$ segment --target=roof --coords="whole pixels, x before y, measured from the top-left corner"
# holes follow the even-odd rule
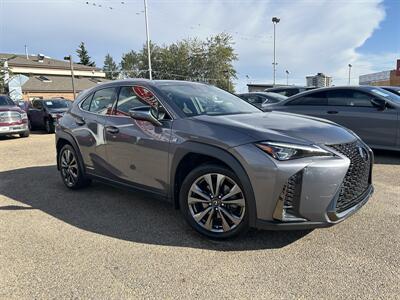
[[[43,62],[39,61],[38,56],[34,55],[30,55],[28,60],[25,55],[15,54],[0,53],[0,59],[9,59],[7,64],[11,67],[23,67],[44,68],[57,69],[61,69],[70,70],[70,62],[63,60],[59,60],[47,57],[44,57],[42,61]],[[75,70],[86,71],[101,71],[101,68],[92,67],[74,63],[73,65]],[[10,58],[14,56],[17,57]]]
[[[22,90],[25,92],[29,91],[30,92],[72,92],[72,81],[70,76],[49,76],[47,75],[43,77],[49,79],[44,81],[39,78],[44,76],[31,76],[27,82],[22,86]],[[108,82],[109,80],[103,78],[83,77],[75,77],[74,84],[75,82],[75,88],[77,92],[90,88],[104,82]]]

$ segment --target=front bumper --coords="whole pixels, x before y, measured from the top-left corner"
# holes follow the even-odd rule
[[[256,216],[250,221],[252,226],[260,229],[283,230],[307,229],[332,226],[344,220],[356,212],[368,201],[374,190],[371,181],[371,173],[373,161],[373,155],[371,150],[364,144],[369,153],[369,168],[368,183],[362,193],[358,195],[357,199],[353,199],[349,205],[343,209],[339,207],[348,171],[354,163],[352,159],[341,153],[333,151],[337,155],[333,157],[314,157],[282,162],[274,160],[253,145],[243,145],[234,148],[232,152],[241,162],[247,173],[252,185],[256,207]],[[295,174],[301,174],[300,190],[292,189],[288,192],[292,197],[295,193],[296,202],[290,210],[290,214],[285,214],[285,206],[281,203],[282,195],[291,179]]]
[[[27,123],[22,123],[22,124],[4,125],[0,126],[0,136],[15,134],[20,134],[25,132],[29,130],[28,125]]]

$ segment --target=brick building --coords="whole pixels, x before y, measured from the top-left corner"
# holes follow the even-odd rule
[[[374,73],[367,74],[359,76],[359,84],[362,85],[384,86],[400,86],[400,59],[398,59],[397,62],[397,67],[395,70],[391,70]]]
[[[42,55],[33,56],[33,55],[28,56],[24,55],[4,54],[0,54],[0,60],[7,60],[8,70],[12,76],[21,74],[28,77],[28,80],[21,86],[22,90],[22,96],[24,100],[55,98],[61,97],[72,100],[73,94],[70,65],[69,61],[53,59]],[[101,69],[74,63],[73,65],[74,71],[74,79],[76,94],[85,89],[91,88],[97,84],[106,81],[105,74]]]

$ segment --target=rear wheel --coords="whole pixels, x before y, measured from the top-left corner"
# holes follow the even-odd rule
[[[197,231],[211,238],[222,239],[232,237],[238,235],[247,231],[249,227],[248,207],[245,192],[239,179],[232,171],[226,168],[214,165],[204,165],[195,169],[187,175],[182,185],[180,193],[180,206],[185,217],[189,224]]]
[[[82,169],[80,166],[79,159],[74,149],[71,145],[66,145],[62,147],[59,156],[59,161],[60,171],[61,177],[63,181],[67,188],[74,189],[81,188],[90,184],[90,179],[86,178],[83,173]]]

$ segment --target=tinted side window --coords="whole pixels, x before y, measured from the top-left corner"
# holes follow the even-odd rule
[[[298,94],[301,91],[297,89],[289,89],[287,90],[286,90],[280,93],[280,94],[288,97]]]
[[[82,101],[81,108],[84,110],[88,111],[90,107],[90,103],[93,96],[93,94],[89,95],[83,102]]]
[[[135,93],[133,89],[133,87],[121,87],[119,94],[118,100],[115,113],[117,115],[129,115],[129,110],[140,107],[147,107],[150,105],[146,103],[141,101]]]
[[[261,97],[262,96],[249,94],[245,96],[245,97],[249,103],[254,104],[261,104],[263,102],[263,98]]]
[[[112,107],[114,102],[116,98],[116,92],[115,88],[106,88],[96,91],[94,94],[92,100],[90,104],[89,111],[95,113],[104,115],[111,114]]]
[[[327,92],[328,102],[330,106],[345,106],[366,107],[373,107],[371,101],[373,97],[365,93],[357,91],[347,90],[336,90]]]
[[[310,105],[317,106],[323,106],[328,105],[328,103],[325,92],[318,92],[320,93],[315,93],[303,96],[293,100],[286,104],[289,105],[303,105],[312,106]]]

